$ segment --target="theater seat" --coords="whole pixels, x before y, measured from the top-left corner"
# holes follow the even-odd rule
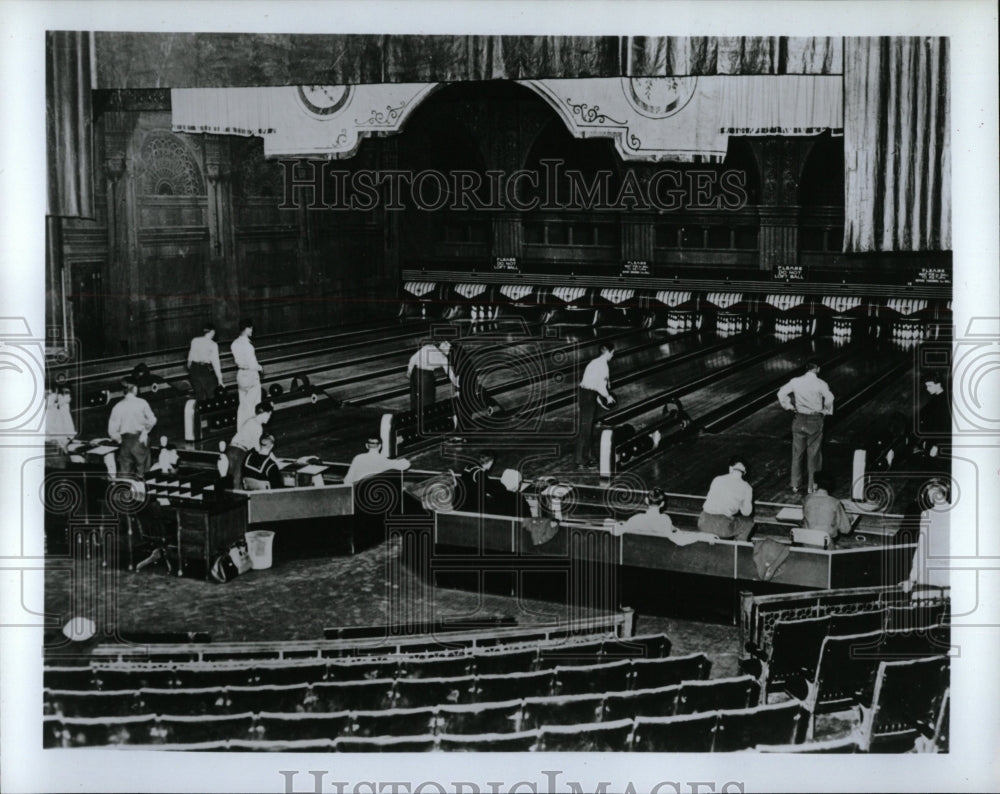
[[[523,729],[522,712],[522,703],[519,699],[505,702],[473,704],[461,706],[443,706],[437,710],[437,719],[438,732],[454,735],[515,732]]]
[[[871,704],[862,707],[863,718],[861,728],[864,749],[871,752],[902,752],[912,749],[918,736],[933,738],[939,720],[942,703],[948,686],[949,662],[944,656],[921,659],[897,661],[884,661],[879,664]]]
[[[46,666],[43,671],[43,686],[49,689],[66,691],[75,690],[81,691],[94,689],[95,685],[93,680],[94,676],[90,666]]]
[[[676,714],[686,714],[726,709],[743,709],[758,705],[760,698],[760,685],[751,675],[725,679],[717,679],[705,681],[691,681],[682,683],[677,701]]]
[[[330,714],[284,714],[263,712],[258,715],[255,727],[257,739],[271,741],[291,741],[325,739],[332,740],[349,733],[352,723],[351,712],[341,712]]]
[[[620,720],[613,722],[544,727],[540,730],[536,750],[541,751],[574,752],[603,752],[628,750],[633,727],[632,720]]]
[[[43,719],[43,746],[47,748],[96,747],[131,744],[145,745],[156,739],[151,735],[155,725],[155,717],[151,715],[122,717],[90,718],[47,717]]]
[[[632,745],[634,751],[673,752],[711,752],[718,715],[717,711],[703,714],[687,715],[662,718],[648,717],[638,717],[635,721],[635,729]]]
[[[604,693],[596,695],[575,695],[539,698],[529,698],[524,701],[522,715],[522,729],[542,728],[546,726],[584,724],[600,722],[603,718]]]
[[[720,711],[713,746],[713,752],[727,752],[748,749],[759,743],[768,744],[797,744],[802,742],[808,729],[809,713],[798,700],[784,703],[758,706],[748,709]]]
[[[425,707],[450,704],[472,703],[477,697],[476,677],[470,675],[460,677],[434,678],[396,679],[393,706],[399,708]]]
[[[362,737],[416,735],[433,733],[436,722],[434,709],[428,708],[416,709],[384,709],[369,711],[356,711],[351,713],[351,735]]]
[[[229,715],[172,716],[157,717],[154,725],[150,728],[151,744],[191,744],[216,740],[222,737],[229,739],[249,739],[256,738],[253,730],[254,718],[252,713]]]
[[[658,688],[680,683],[689,680],[699,680],[707,678],[712,664],[704,654],[693,654],[688,656],[659,659],[636,659],[632,661],[632,678],[631,689],[643,689]]]
[[[633,668],[631,660],[626,659],[602,664],[573,667],[558,667],[555,671],[554,693],[561,695],[624,691],[628,688]]]
[[[307,697],[311,690],[307,684],[285,686],[234,686],[226,688],[224,697],[225,711],[239,713],[244,711],[259,712],[274,712],[295,713],[309,710],[307,702]]]
[[[555,670],[546,670],[533,673],[518,673],[507,675],[476,676],[476,702],[483,702],[504,701],[526,697],[538,697],[552,694],[555,680]]]
[[[59,715],[67,717],[97,717],[126,716],[153,713],[143,702],[139,692],[133,691],[98,692],[56,691],[45,690],[42,695],[46,714]]]
[[[501,673],[509,673],[530,672],[534,670],[538,654],[537,649],[501,652],[481,653],[475,655],[475,672],[477,676]]]
[[[789,745],[757,745],[753,748],[753,752],[764,753],[826,754],[847,754],[860,752],[859,740],[851,737]]]
[[[365,710],[392,707],[394,682],[391,678],[382,680],[364,681],[332,682],[316,684],[310,687],[304,698],[305,710],[312,712],[334,712],[348,710]]]
[[[604,719],[611,720],[640,717],[666,717],[675,715],[677,699],[680,692],[680,685],[607,694],[604,703]]]
[[[159,715],[173,715],[186,716],[245,711],[250,709],[234,710],[229,708],[229,702],[224,688],[200,689],[164,689],[144,688],[136,695],[143,713],[151,713]]]

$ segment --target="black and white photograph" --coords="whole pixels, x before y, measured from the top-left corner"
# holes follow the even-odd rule
[[[9,106],[0,143],[4,214],[0,261],[0,482],[3,488],[2,771],[4,791],[548,792],[993,791],[1000,787],[997,716],[1000,394],[996,2],[698,3],[11,3],[0,12],[15,44],[0,61]]]

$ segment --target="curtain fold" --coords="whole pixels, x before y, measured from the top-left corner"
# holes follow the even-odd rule
[[[92,84],[89,33],[57,31],[46,34],[46,137],[48,165],[47,213],[53,216],[76,217],[94,217],[93,155],[91,90]]]
[[[950,123],[948,38],[942,37],[845,38],[845,73],[844,77],[845,215],[844,248],[845,252],[950,250],[951,246],[951,200]]]
[[[735,135],[814,135],[828,130],[837,136],[843,132],[843,85],[841,77],[799,76],[731,76],[722,80],[721,132]]]
[[[831,75],[840,74],[843,66],[842,44],[840,37],[650,37],[638,36],[625,39],[626,74],[649,76],[712,75],[790,75],[794,74]]]

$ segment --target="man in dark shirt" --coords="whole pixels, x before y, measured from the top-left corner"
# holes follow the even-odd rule
[[[840,500],[830,495],[828,491],[830,484],[823,472],[814,472],[815,491],[807,496],[803,503],[803,524],[804,528],[826,531],[834,542],[840,536],[847,535],[851,530],[851,523]]]
[[[281,472],[273,455],[274,438],[270,435],[263,435],[259,442],[259,448],[250,449],[243,463],[243,485],[246,490],[260,490],[277,489],[283,487]]]
[[[477,463],[466,466],[461,473],[460,477],[462,497],[460,506],[455,508],[462,511],[494,513],[506,511],[509,500],[508,492],[499,482],[491,479],[488,474],[495,461],[495,454],[490,451],[483,451],[478,456]]]
[[[921,440],[920,446],[931,457],[937,457],[950,441],[951,429],[951,409],[949,396],[945,387],[946,378],[942,372],[933,371],[924,376],[924,383],[928,398],[919,410],[918,432]]]

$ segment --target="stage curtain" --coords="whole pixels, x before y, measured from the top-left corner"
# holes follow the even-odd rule
[[[839,135],[843,130],[843,85],[841,76],[733,76],[722,79],[722,97],[721,102],[722,132],[734,135],[814,135],[828,130]]]
[[[840,37],[667,37],[629,37],[625,39],[626,74],[633,76],[731,75],[782,75],[789,74],[834,75],[842,72],[842,45]]]
[[[949,67],[947,37],[845,38],[845,108],[844,131],[845,161],[845,219],[844,248],[845,252],[949,250],[951,246]]]
[[[98,89],[170,87],[174,88],[473,81],[495,79],[520,80],[601,77],[748,74],[840,74],[842,59],[840,38],[748,37],[470,36],[153,33],[97,32],[95,38]]]
[[[48,214],[54,216],[79,217],[94,217],[93,161],[90,39],[87,32],[59,32],[46,33],[46,105],[48,176]]]

